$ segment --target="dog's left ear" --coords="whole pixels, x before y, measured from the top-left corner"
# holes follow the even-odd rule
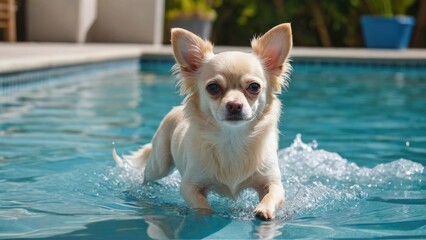
[[[171,40],[173,48],[174,55],[176,60],[180,67],[181,74],[186,75],[190,75],[196,73],[201,66],[208,54],[212,54],[213,45],[209,41],[205,41],[196,35],[184,29],[178,28],[173,28],[171,32]]]
[[[213,55],[213,45],[208,41],[202,40],[201,38],[187,30],[179,28],[173,28],[171,31],[171,40],[173,48],[174,56],[177,63],[174,68],[177,72],[178,69],[183,79],[180,80],[179,84],[180,86],[180,93],[183,95],[188,94],[194,88],[199,70],[206,59],[209,55]]]
[[[290,51],[292,47],[292,36],[291,27],[290,23],[285,23],[274,27],[262,36],[258,38],[252,40],[251,44],[254,53],[260,57],[263,61],[264,66],[267,71],[272,77],[277,78],[278,82],[273,87],[275,91],[280,92],[281,86],[285,84],[285,80],[281,78],[284,73],[289,70],[290,66],[286,64],[287,59]]]

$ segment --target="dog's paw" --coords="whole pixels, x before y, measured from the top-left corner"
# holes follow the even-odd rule
[[[212,209],[208,208],[196,208],[194,209],[197,214],[197,215],[204,216],[210,216],[214,214],[212,213],[214,213]]]
[[[262,220],[273,220],[275,217],[275,209],[268,207],[261,203],[255,208],[253,212],[254,212],[256,217]]]

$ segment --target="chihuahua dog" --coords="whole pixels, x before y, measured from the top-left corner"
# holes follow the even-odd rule
[[[251,188],[258,192],[260,202],[254,210],[256,217],[266,220],[274,219],[276,209],[284,203],[284,195],[277,155],[279,131],[277,127],[281,110],[281,103],[276,96],[286,84],[291,67],[288,62],[289,53],[292,47],[291,25],[285,22],[273,28],[261,37],[251,40],[252,53],[234,52],[213,53],[213,45],[186,30],[178,28],[172,29],[172,44],[175,59],[177,63],[173,69],[182,76],[179,83],[181,95],[186,96],[182,105],[174,108],[163,119],[151,143],[145,145],[131,155],[120,157],[113,151],[114,158],[119,165],[125,162],[136,168],[144,171],[144,182],[161,179],[177,168],[181,175],[180,193],[191,208],[212,211],[207,199],[208,190],[235,198],[244,189]]]

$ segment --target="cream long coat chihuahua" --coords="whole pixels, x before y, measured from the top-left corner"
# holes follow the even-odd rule
[[[131,155],[121,158],[114,152],[114,158],[119,165],[125,162],[138,169],[145,168],[144,181],[152,181],[160,179],[171,173],[176,167],[181,175],[180,192],[190,207],[212,211],[207,199],[207,192],[212,190],[234,198],[245,188],[254,188],[259,196],[260,202],[254,210],[257,217],[268,220],[274,218],[276,209],[284,203],[284,190],[282,185],[277,153],[279,132],[277,127],[281,105],[275,94],[280,93],[282,88],[286,83],[290,66],[286,61],[292,46],[291,24],[287,23],[274,27],[265,34],[251,42],[253,53],[229,52],[214,54],[212,44],[201,39],[191,32],[178,28],[172,29],[172,44],[176,62],[175,69],[182,77],[179,83],[181,94],[186,96],[182,106],[176,107],[165,116],[153,138],[152,143],[147,144]]]

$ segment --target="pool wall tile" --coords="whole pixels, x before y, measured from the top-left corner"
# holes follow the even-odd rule
[[[171,69],[175,62],[172,55],[156,55],[145,55],[140,58],[136,58],[120,60],[116,60],[93,63],[46,68],[34,70],[5,73],[0,73],[0,89],[5,90],[11,90],[17,87],[39,82],[53,80],[65,76],[91,73],[96,72],[106,73],[109,71],[116,71],[122,69],[171,74]],[[426,62],[413,59],[397,60],[381,59],[360,59],[324,58],[319,58],[297,57],[291,59],[291,61],[294,71],[310,68],[308,69],[312,71],[325,71],[342,67],[349,67],[356,70],[378,70],[382,71],[395,70],[406,72],[416,71],[426,72]]]

